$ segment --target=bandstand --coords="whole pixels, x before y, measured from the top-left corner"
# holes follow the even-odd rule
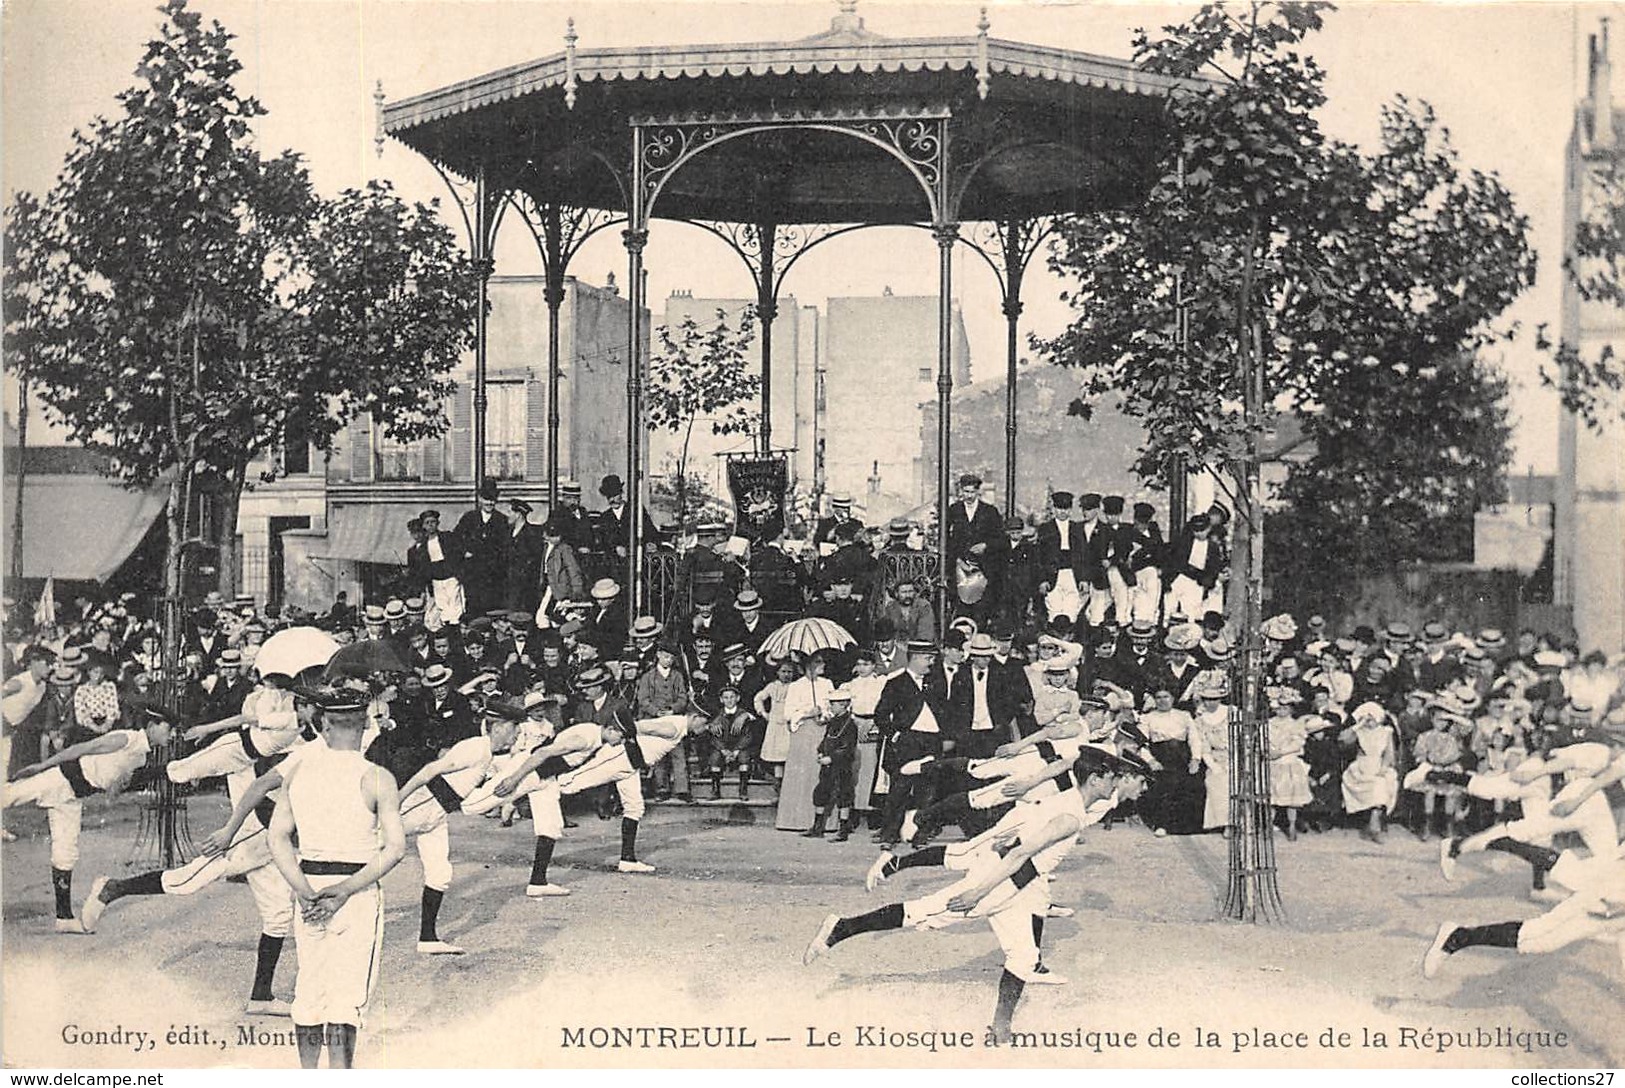
[[[1168,95],[1196,85],[1140,70],[1129,61],[992,38],[985,10],[972,36],[898,39],[870,32],[847,0],[827,31],[803,39],[773,43],[582,49],[572,20],[561,53],[389,103],[380,102],[380,139],[391,136],[428,158],[457,194],[484,292],[498,227],[508,212],[522,216],[535,238],[544,270],[550,318],[547,440],[551,497],[556,508],[558,436],[558,313],[568,263],[589,236],[619,226],[628,256],[627,517],[633,586],[639,586],[645,379],[643,254],[653,220],[682,221],[706,228],[730,245],[752,272],[762,330],[761,453],[772,453],[771,327],[781,284],[798,259],[815,245],[866,226],[911,225],[931,229],[938,245],[937,515],[942,526],[951,497],[951,256],[956,242],[973,246],[997,275],[1007,324],[1006,505],[1014,502],[1016,459],[1016,366],[1023,272],[1059,216],[1133,204],[1156,180],[1155,148]],[[484,472],[485,334],[483,304],[476,333],[474,432],[476,474]],[[939,569],[948,570],[946,533],[938,533]],[[639,593],[625,595],[635,613]]]

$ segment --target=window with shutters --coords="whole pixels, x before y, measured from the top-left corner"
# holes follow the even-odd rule
[[[485,472],[487,477],[500,480],[523,479],[525,467],[527,416],[525,383],[521,381],[493,381],[487,383],[486,438]]]
[[[373,431],[376,469],[375,476],[378,480],[415,481],[423,479],[422,446],[417,442],[400,442],[390,437],[382,425],[374,424]]]

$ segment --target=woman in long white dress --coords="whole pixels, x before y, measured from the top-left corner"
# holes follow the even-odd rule
[[[1189,772],[1194,775],[1202,768],[1206,768],[1204,782],[1206,794],[1204,803],[1203,826],[1206,831],[1221,827],[1229,834],[1230,816],[1229,752],[1231,707],[1221,701],[1228,692],[1228,685],[1221,676],[1212,676],[1205,679],[1197,688],[1198,703],[1189,734],[1191,757]]]
[[[1342,784],[1345,811],[1350,814],[1369,812],[1368,826],[1361,831],[1361,836],[1373,842],[1382,843],[1382,822],[1384,815],[1392,810],[1398,795],[1398,777],[1395,765],[1395,734],[1386,711],[1373,701],[1358,706],[1353,714],[1354,724],[1344,731],[1343,740],[1356,748],[1355,757],[1343,773]]]
[[[813,797],[818,775],[818,747],[824,736],[824,722],[829,714],[829,698],[835,689],[833,683],[823,674],[826,663],[822,654],[813,654],[802,663],[803,676],[789,684],[783,698],[784,719],[789,735],[775,826],[780,830],[805,831],[813,826],[815,813]]]

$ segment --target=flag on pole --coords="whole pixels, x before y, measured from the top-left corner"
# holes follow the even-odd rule
[[[48,577],[34,612],[34,620],[36,627],[56,625],[56,608],[54,598],[54,578]]]

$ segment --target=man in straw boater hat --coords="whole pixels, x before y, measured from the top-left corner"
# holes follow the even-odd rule
[[[397,785],[389,773],[363,757],[363,736],[367,723],[365,691],[336,686],[311,692],[324,714],[323,742],[305,746],[284,772],[284,801],[276,807],[269,833],[273,862],[297,895],[298,909],[293,928],[299,961],[292,1012],[301,1066],[315,1069],[325,1045],[332,1069],[352,1066],[358,1034],[377,981],[383,938],[383,901],[379,881],[400,862],[406,850]]]
[[[586,619],[579,641],[591,645],[597,650],[600,660],[613,660],[618,658],[629,635],[625,610],[619,599],[623,587],[613,578],[600,578],[591,586],[592,610]]]
[[[807,964],[829,953],[833,945],[860,934],[904,929],[940,929],[968,919],[986,918],[1005,955],[992,1027],[997,1042],[1010,1041],[1014,1010],[1027,983],[1060,984],[1066,981],[1043,966],[1040,950],[1043,922],[1050,909],[1049,875],[1067,855],[1083,829],[1140,794],[1146,770],[1141,763],[1095,748],[1086,748],[1053,779],[1063,787],[1037,800],[1016,804],[996,825],[967,842],[921,850],[897,861],[886,877],[902,868],[943,867],[963,874],[957,882],[932,894],[847,917],[827,915],[802,957]]]
[[[816,546],[835,543],[836,529],[844,525],[849,525],[857,532],[861,532],[863,528],[862,522],[852,516],[853,501],[850,495],[843,493],[833,493],[830,497],[830,515],[819,518],[815,526],[812,542]]]
[[[142,729],[113,729],[100,736],[67,747],[40,761],[24,766],[5,788],[4,808],[32,804],[46,812],[49,828],[51,877],[55,910],[55,928],[58,933],[84,933],[71,904],[72,873],[78,861],[83,799],[99,792],[114,794],[125,788],[136,771],[146,763],[153,749],[166,744],[173,734],[168,714],[160,710],[149,712]]]

